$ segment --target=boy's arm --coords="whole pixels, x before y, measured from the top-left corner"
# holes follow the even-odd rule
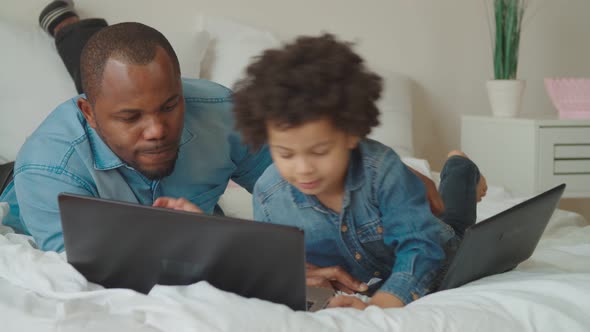
[[[318,267],[308,263],[306,270],[306,285],[310,287],[333,287],[337,289],[349,293],[356,292],[362,292],[367,290],[368,286],[354,278],[342,268],[338,266],[322,267]],[[261,222],[271,222],[269,209],[273,208],[271,200],[264,200],[261,195],[259,189],[259,182],[254,186],[253,195],[253,206],[254,220]]]
[[[382,163],[383,166],[375,183],[378,202],[382,216],[384,242],[394,248],[396,258],[391,275],[384,283],[377,294],[384,292],[394,296],[406,305],[414,299],[425,295],[437,273],[445,256],[442,246],[452,235],[448,228],[439,220],[432,215],[426,198],[424,186],[420,179],[407,168],[396,155],[387,153]],[[375,299],[383,298],[387,299],[387,296],[380,296]]]

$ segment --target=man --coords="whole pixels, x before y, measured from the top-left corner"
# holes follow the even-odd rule
[[[160,196],[184,197],[207,213],[212,213],[230,178],[251,192],[255,181],[271,162],[266,148],[253,153],[240,143],[240,137],[233,130],[233,120],[231,114],[231,90],[208,81],[181,79],[178,60],[174,51],[163,35],[154,29],[138,23],[123,23],[104,28],[94,34],[83,49],[80,64],[82,88],[85,94],[67,101],[56,108],[23,145],[15,163],[13,182],[9,184],[0,199],[10,202],[11,213],[7,223],[15,229],[31,234],[41,249],[60,251],[64,249],[57,199],[60,191],[151,205]]]

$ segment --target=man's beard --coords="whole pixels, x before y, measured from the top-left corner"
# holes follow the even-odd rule
[[[111,144],[109,140],[105,139],[101,127],[97,122],[95,130],[99,136],[102,140],[111,150],[120,159],[125,163],[130,166],[151,181],[159,180],[172,174],[175,168],[176,161],[178,158],[179,153],[179,149],[178,140],[176,143],[176,154],[172,161],[165,168],[154,170],[147,170],[141,167],[141,165],[134,160],[127,160],[117,153],[116,153]]]
[[[159,180],[172,174],[175,168],[175,165],[178,158],[178,149],[176,152],[176,156],[170,163],[167,167],[155,170],[149,170],[143,169],[140,165],[136,164],[131,166],[139,172],[148,179],[152,181]]]

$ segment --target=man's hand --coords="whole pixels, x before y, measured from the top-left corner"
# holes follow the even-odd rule
[[[361,310],[365,309],[371,305],[375,305],[385,309],[388,308],[399,308],[404,307],[404,303],[400,299],[393,295],[385,292],[377,292],[371,299],[368,304],[364,302],[358,298],[351,296],[340,295],[334,298],[328,303],[328,308],[343,307],[348,307],[355,308]]]
[[[432,180],[416,170],[408,166],[409,169],[421,179],[424,184],[426,188],[426,194],[432,213],[436,216],[440,215],[445,209],[444,203],[437,189],[435,184]]]
[[[160,207],[183,211],[199,213],[204,213],[200,208],[189,201],[183,198],[159,197],[153,204],[154,207]]]
[[[331,288],[351,294],[355,292],[363,292],[367,290],[368,286],[355,279],[343,269],[338,266],[324,267],[320,267],[307,263],[306,266],[306,286]]]

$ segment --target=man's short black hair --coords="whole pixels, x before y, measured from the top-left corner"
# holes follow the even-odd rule
[[[134,22],[126,22],[109,26],[95,33],[89,40],[83,48],[80,61],[82,89],[91,103],[95,103],[95,98],[100,94],[101,84],[106,63],[109,59],[114,58],[130,64],[135,64],[142,65],[147,64],[154,60],[158,48],[162,48],[167,54],[180,76],[180,68],[177,56],[172,47],[164,35],[155,29],[143,24]]]
[[[370,133],[371,129],[379,124],[379,111],[375,103],[379,99],[382,88],[382,79],[366,68],[363,59],[352,50],[350,43],[339,41],[330,33],[317,37],[301,37],[279,49],[267,50],[253,63],[247,69],[246,77],[238,82],[234,96],[234,111],[237,129],[241,132],[243,140],[254,149],[267,143],[267,126],[269,122],[284,128],[296,127],[321,118],[329,118],[335,127],[349,134],[364,138]]]

